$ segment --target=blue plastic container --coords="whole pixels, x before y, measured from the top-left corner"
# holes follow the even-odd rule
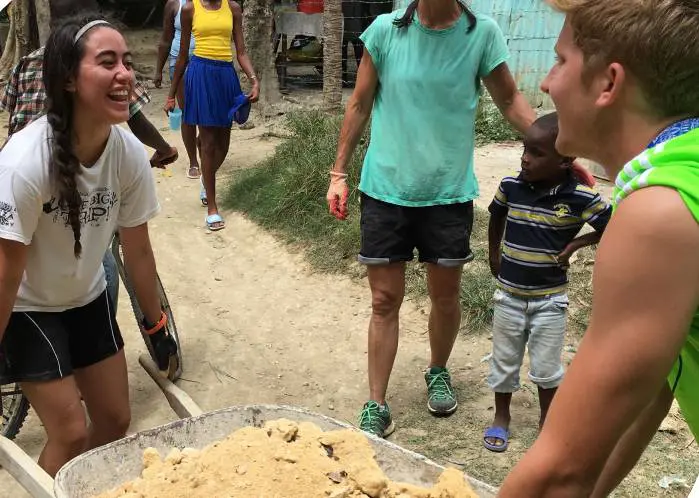
[[[175,131],[180,130],[181,126],[182,118],[182,110],[176,107],[171,111],[170,111],[168,115],[169,119],[169,125],[171,130]]]

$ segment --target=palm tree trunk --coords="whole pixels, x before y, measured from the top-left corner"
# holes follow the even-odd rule
[[[50,28],[51,20],[49,0],[34,0],[35,6],[39,40],[39,46],[45,46],[47,40],[50,32]]]
[[[33,12],[33,5],[29,2],[32,0],[14,0],[8,7],[8,11],[10,22],[10,27],[8,36],[0,62],[0,81],[6,81],[10,73],[19,60],[37,47],[33,47],[31,24]]]
[[[276,105],[280,102],[281,96],[279,88],[274,59],[272,38],[273,34],[273,8],[274,0],[245,0],[243,17],[246,48],[260,83],[260,99],[258,107],[263,116],[268,117],[276,115]]]
[[[323,50],[323,87],[324,107],[330,111],[339,111],[342,106],[342,62],[341,51],[343,32],[342,0],[324,0],[324,18],[323,37],[324,41]]]

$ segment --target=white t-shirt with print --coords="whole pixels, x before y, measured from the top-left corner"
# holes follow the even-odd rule
[[[51,131],[46,117],[42,117],[14,135],[0,152],[0,238],[21,242],[29,246],[28,260],[13,311],[48,311],[57,312],[86,305],[98,297],[107,288],[102,262],[113,235],[119,227],[134,227],[149,221],[160,209],[150,166],[144,147],[133,135],[118,126],[113,126],[105,149],[98,161],[90,167],[83,167],[75,180],[83,201],[81,212],[81,232],[82,254],[77,260],[74,254],[74,236],[68,221],[67,210],[59,208],[57,191],[51,178],[49,168],[50,153],[47,139]]]

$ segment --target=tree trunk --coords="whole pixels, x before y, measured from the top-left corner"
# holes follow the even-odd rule
[[[32,19],[34,10],[31,0],[14,0],[8,7],[8,11],[10,22],[10,27],[8,36],[2,57],[0,57],[0,81],[6,81],[10,73],[20,59],[37,47],[32,47],[37,42],[33,40],[32,31]]]
[[[38,28],[39,46],[45,46],[49,36],[51,20],[49,0],[34,0],[35,4],[37,26]]]
[[[342,0],[324,0],[323,51],[323,95],[325,108],[330,111],[340,111],[342,106],[342,62],[341,51],[343,32]]]
[[[280,101],[281,97],[274,60],[272,37],[273,33],[273,10],[274,0],[245,0],[243,17],[246,48],[260,83],[260,98],[258,107],[263,117],[270,117],[277,114],[276,106]]]

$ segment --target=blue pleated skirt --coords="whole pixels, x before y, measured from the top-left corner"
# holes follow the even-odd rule
[[[231,128],[232,124],[231,110],[236,104],[236,97],[242,94],[240,83],[232,62],[221,61],[203,58],[193,55],[190,59],[185,75],[185,106],[183,117],[185,123],[190,125]]]

